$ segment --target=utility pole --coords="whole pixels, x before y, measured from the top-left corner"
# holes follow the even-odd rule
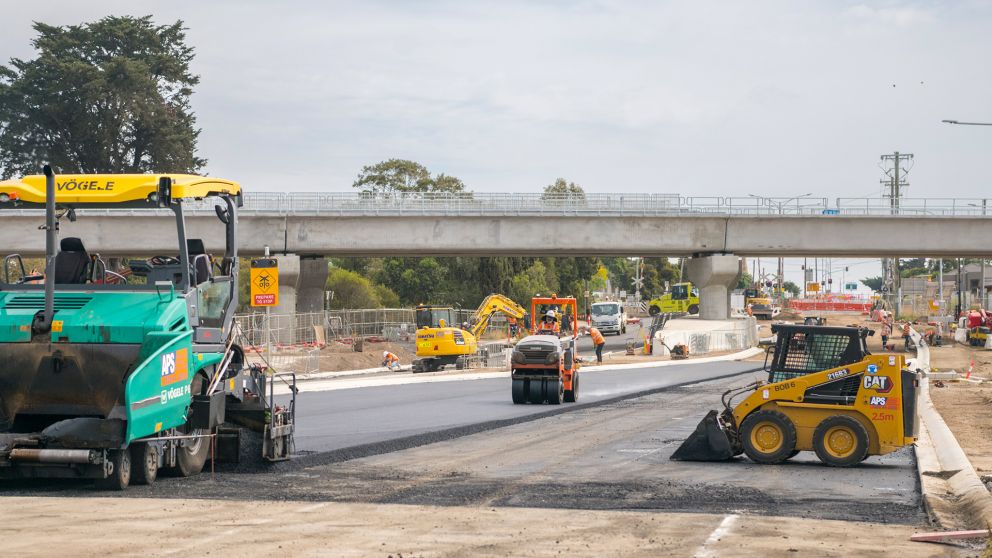
[[[896,151],[892,154],[885,154],[880,157],[883,173],[887,176],[879,181],[888,187],[888,192],[886,196],[889,200],[890,215],[898,215],[900,211],[900,202],[903,190],[910,185],[905,178],[911,168],[914,156],[910,153],[901,153]],[[898,304],[901,298],[901,278],[898,258],[886,258],[882,260],[883,266],[883,285],[890,296],[894,296],[897,302],[895,306],[899,314]]]

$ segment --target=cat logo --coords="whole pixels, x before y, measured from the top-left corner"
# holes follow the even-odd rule
[[[888,393],[892,388],[892,384],[890,378],[886,376],[864,376],[862,384],[865,389],[875,391],[879,393]]]

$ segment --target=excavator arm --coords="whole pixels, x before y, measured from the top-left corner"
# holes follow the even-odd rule
[[[500,313],[512,318],[519,319],[523,318],[526,312],[524,308],[507,297],[500,294],[489,294],[480,305],[473,316],[474,322],[469,331],[476,339],[480,339],[487,329],[493,315]]]

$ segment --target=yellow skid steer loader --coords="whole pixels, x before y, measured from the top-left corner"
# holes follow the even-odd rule
[[[864,339],[873,332],[862,328],[794,325],[772,325],[772,331],[778,337],[766,356],[765,370],[769,373],[768,379],[723,393],[723,412],[711,411],[670,458],[674,460],[699,461],[723,461],[744,453],[753,461],[764,464],[780,463],[803,451],[814,451],[820,460],[828,465],[843,467],[857,465],[868,456],[883,455],[915,442],[918,429],[917,406],[919,374],[905,369],[904,356],[894,354],[870,355]],[[746,396],[735,405],[734,398]]]

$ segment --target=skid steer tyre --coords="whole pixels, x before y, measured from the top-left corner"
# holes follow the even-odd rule
[[[697,304],[693,304],[688,307],[688,312],[690,315],[694,315],[698,314],[699,310],[699,306]]]
[[[564,401],[569,403],[573,403],[578,401],[579,397],[579,375],[573,372],[572,385],[572,389],[564,391]]]
[[[813,444],[817,457],[825,464],[836,467],[849,467],[859,464],[867,455],[869,443],[868,433],[863,425],[852,417],[841,415],[834,415],[821,422],[816,428],[813,435]]]
[[[519,379],[514,379],[512,382],[512,386],[511,390],[512,394],[512,400],[514,404],[523,404],[527,402],[527,396],[525,380]]]
[[[547,402],[553,405],[560,405],[564,399],[564,381],[560,378],[551,379],[546,381],[546,388]]]
[[[660,313],[660,309],[656,306],[653,305],[649,307],[648,312],[650,316],[655,316]]]
[[[143,442],[131,445],[130,450],[132,483],[138,485],[149,485],[154,483],[157,478],[158,468],[158,451],[153,445]]]
[[[98,479],[95,484],[98,489],[103,490],[109,490],[122,491],[126,489],[130,483],[131,477],[131,465],[130,452],[127,448],[122,450],[112,450],[108,452],[108,458],[113,466],[113,471],[109,476],[103,479]]]
[[[755,411],[742,422],[741,433],[745,454],[754,462],[764,464],[775,464],[782,463],[790,457],[795,449],[796,441],[796,431],[795,426],[787,416],[777,411]]]

